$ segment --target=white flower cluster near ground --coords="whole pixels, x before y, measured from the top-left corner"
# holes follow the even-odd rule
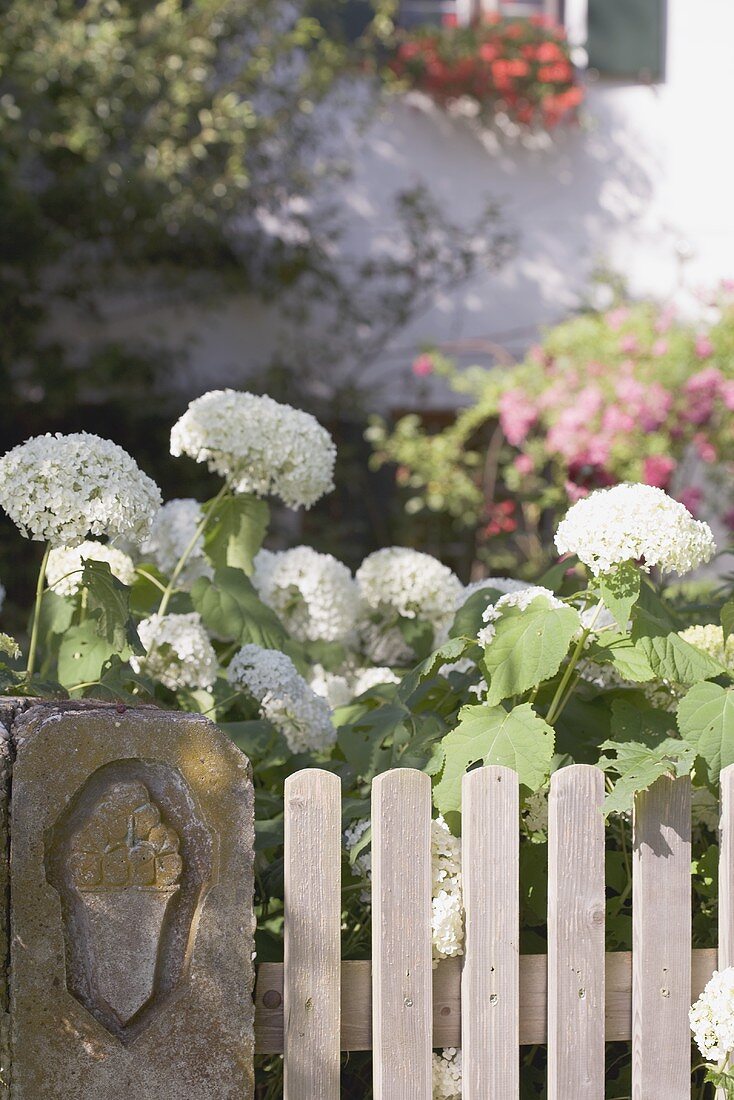
[[[434,960],[463,955],[464,934],[461,865],[461,840],[452,834],[443,818],[440,816],[432,821],[431,832],[432,867],[432,936]]]
[[[431,821],[432,911],[432,938],[434,962],[463,954],[464,934],[461,865],[461,840],[452,835],[443,818],[439,817]],[[362,838],[370,823],[368,819],[361,819],[352,823],[343,836],[347,850],[351,851]],[[370,851],[366,849],[361,851],[355,860],[355,865],[362,874],[371,879],[372,864]],[[364,900],[370,900],[365,894]]]
[[[51,434],[35,437],[7,452],[0,460],[0,504],[26,538],[50,543],[54,547],[79,545],[89,535],[126,538],[137,544],[146,537],[152,520],[161,503],[159,488],[138,466],[129,454],[117,444],[86,432],[67,435]]]
[[[519,590],[508,593],[500,597],[496,604],[488,606],[483,613],[482,618],[487,625],[479,630],[477,637],[480,643],[488,646],[494,638],[496,631],[494,623],[501,618],[504,610],[508,608],[516,607],[523,611],[537,600],[542,600],[546,608],[560,608],[566,606],[550,590],[541,586],[527,586]]]
[[[281,652],[262,648],[254,644],[247,644],[241,648],[232,660],[227,672],[229,682],[234,686],[246,690],[259,704],[261,715],[272,723],[284,736],[292,753],[327,750],[336,740],[336,731],[332,723],[330,707],[324,698],[317,695],[296,669],[290,658]]]
[[[434,1052],[432,1056],[432,1100],[461,1100],[462,1090],[462,1059],[461,1050],[453,1048],[445,1048],[439,1053]]]
[[[146,653],[145,658],[131,657],[131,664],[136,671],[145,673],[171,690],[183,688],[207,689],[213,686],[217,673],[217,657],[198,614],[194,612],[185,614],[153,615],[139,623],[138,632]]]
[[[725,667],[734,670],[734,635],[729,637],[725,644],[723,630],[720,624],[707,624],[691,626],[680,632],[680,636],[686,641],[706,653]]]
[[[684,574],[709,561],[716,549],[712,532],[706,523],[694,519],[683,504],[671,498],[661,489],[643,484],[623,484],[607,489],[598,490],[573,505],[559,525],[555,541],[558,552],[575,554],[596,575],[604,573],[625,562],[642,560],[646,568],[656,566],[663,570]]]
[[[46,574],[48,586],[59,596],[73,595],[79,590],[84,562],[90,559],[107,563],[113,575],[125,585],[131,586],[135,578],[135,566],[130,556],[120,550],[102,543],[93,541],[86,541],[75,547],[57,547],[50,552],[47,564]]]
[[[277,496],[290,508],[310,507],[334,487],[333,474],[336,452],[330,435],[313,416],[267,397],[231,390],[214,390],[192,401],[171,431],[171,453],[175,456],[188,455],[223,477],[234,492]]]
[[[702,994],[690,1010],[689,1016],[691,1028],[696,1043],[704,1059],[712,1062],[721,1063],[734,1049],[734,968],[730,967],[722,971],[716,971],[707,984]]]
[[[165,576],[169,576],[190,544],[202,519],[202,508],[199,502],[191,498],[181,498],[166,502],[157,513],[153,520],[149,536],[142,545],[142,554],[152,560]],[[179,588],[188,589],[199,576],[211,576],[212,569],[204,553],[203,535],[200,534],[177,581]]]
[[[289,550],[278,552],[262,550],[256,555],[253,582],[262,600],[276,612],[291,635],[301,641],[344,641],[353,633],[360,611],[359,591],[349,569],[330,554],[320,553],[307,546],[299,546]]]

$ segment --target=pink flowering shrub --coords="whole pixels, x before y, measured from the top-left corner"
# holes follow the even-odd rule
[[[410,514],[425,510],[447,512],[464,527],[476,526],[478,555],[496,567],[520,550],[526,558],[540,559],[556,513],[595,489],[625,481],[640,482],[661,488],[683,501],[693,511],[717,512],[731,519],[734,497],[729,490],[734,456],[734,292],[723,284],[712,304],[718,320],[706,327],[677,316],[674,309],[646,303],[620,306],[602,314],[584,314],[555,328],[517,365],[459,372],[437,353],[432,356],[433,369],[475,400],[444,432],[429,435],[415,417],[388,430],[373,430],[379,461],[399,461],[411,491]],[[511,510],[500,512],[502,502],[512,502]]]

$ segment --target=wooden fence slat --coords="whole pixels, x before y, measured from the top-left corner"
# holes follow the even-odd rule
[[[602,807],[604,796],[604,775],[597,767],[574,765],[561,769],[552,776],[549,803],[548,939],[548,1100],[603,1100],[605,1079],[605,840]]]
[[[636,797],[633,833],[633,971],[632,1100],[690,1100],[690,1034],[688,1013],[691,1002],[691,904],[690,779],[673,780],[664,777]]]
[[[373,1079],[375,1100],[430,1100],[432,1093],[431,1075],[432,1025],[431,899],[431,800],[429,776],[412,769],[397,769],[378,776],[372,785],[372,913],[373,1009]]]
[[[718,949],[718,965],[720,970],[734,965],[734,765],[730,765],[722,771],[720,776],[721,800],[719,878],[719,899],[718,914],[719,926]]]
[[[341,853],[341,784],[337,775],[318,769],[308,769],[290,776],[285,782],[285,852],[284,1017],[284,1100],[338,1100],[340,1088]]]
[[[461,990],[463,1100],[484,1100],[488,1097],[516,1098],[519,1094],[519,795],[517,774],[507,768],[492,766],[474,770],[464,777],[462,787],[462,863],[463,895],[466,918],[465,958]]]
[[[342,962],[342,1051],[366,1051],[372,1049],[371,963],[367,960]],[[255,1023],[256,1051],[260,1054],[283,1053],[283,964],[263,963],[258,966],[255,996]],[[436,1047],[459,1047],[461,1043],[461,1000],[462,959],[453,958],[440,961],[434,971],[433,992],[433,1040]],[[530,1046],[546,1044],[547,959],[546,955],[521,955],[520,960],[520,1046]],[[608,1042],[629,1041],[632,1035],[632,957],[630,952],[615,952],[606,954],[606,1038]],[[692,983],[691,1001],[696,1000],[717,967],[717,949],[695,949],[691,957]]]

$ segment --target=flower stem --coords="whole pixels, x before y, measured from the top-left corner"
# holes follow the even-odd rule
[[[30,639],[26,677],[30,681],[35,669],[37,654],[41,604],[44,591],[47,567],[51,546],[47,542],[37,580]]]
[[[548,725],[552,725],[559,715],[568,700],[564,698],[564,694],[574,672],[588,639],[592,632],[602,606],[600,602],[589,626],[582,631],[563,676],[557,688],[545,719]]]
[[[217,506],[227,493],[228,485],[225,483],[217,494],[209,503],[202,518],[195,531],[194,535],[182,554],[173,570],[162,596],[157,615],[163,616],[166,612],[172,596],[175,590],[176,583],[197,543],[204,532]]]

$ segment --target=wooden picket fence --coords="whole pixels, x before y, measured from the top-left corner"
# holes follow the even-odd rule
[[[410,768],[380,774],[372,789],[372,962],[341,962],[341,803],[339,778],[322,770],[303,770],[288,779],[285,792],[285,962],[259,966],[256,990],[256,1050],[284,1053],[285,1100],[339,1100],[341,1051],[372,1050],[375,1100],[431,1100],[431,1048],[462,1047],[464,1100],[512,1100],[519,1095],[519,1046],[548,1044],[548,1100],[604,1100],[606,1041],[632,1040],[633,1100],[690,1100],[691,1053],[688,1009],[718,964],[716,950],[692,950],[691,907],[690,782],[663,778],[637,799],[633,822],[633,952],[605,954],[604,776],[598,768],[576,764],[553,775],[549,803],[548,955],[519,955],[519,803],[517,774],[502,767],[482,767],[464,777],[462,849],[466,936],[464,957],[432,965],[431,932],[430,779]],[[734,765],[722,773],[718,966],[734,965]]]

